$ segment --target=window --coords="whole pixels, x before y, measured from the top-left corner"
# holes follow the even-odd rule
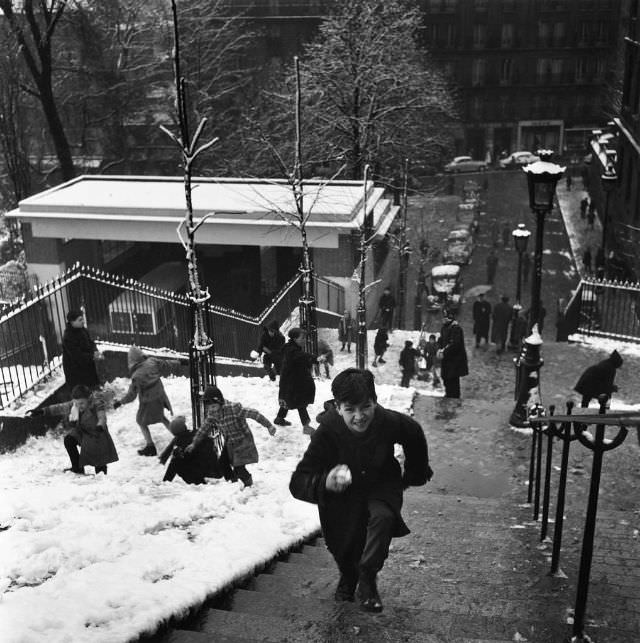
[[[502,62],[500,80],[500,84],[508,84],[512,81],[512,76],[513,62],[511,58],[505,58]]]
[[[507,121],[510,117],[510,109],[509,111],[510,103],[508,95],[501,95],[499,101],[499,108],[500,118]]]
[[[549,81],[551,76],[552,70],[552,64],[550,59],[544,58],[540,58],[537,62],[537,82],[543,84]]]
[[[595,74],[597,79],[602,80],[605,75],[606,66],[604,58],[600,57],[596,59],[596,70]]]
[[[540,21],[538,23],[538,41],[539,45],[544,46],[548,46],[550,43],[550,38],[551,32],[550,25],[548,22]]]
[[[609,40],[609,33],[608,24],[600,20],[597,24],[597,43],[602,46],[606,44]]]
[[[456,74],[455,62],[450,61],[443,64],[443,74],[450,79],[455,80]]]
[[[114,332],[119,333],[131,333],[132,329],[131,318],[130,313],[115,312],[111,312],[111,321],[112,327]]]
[[[445,26],[445,38],[446,46],[450,48],[455,47],[456,43],[456,28],[454,24],[449,24]]]
[[[501,30],[501,46],[506,48],[513,47],[514,25],[510,23],[503,23]]]
[[[440,12],[442,3],[441,0],[429,0],[429,10],[434,13]]]
[[[475,0],[474,2],[474,6],[477,12],[478,11],[485,11],[487,10],[488,0]]]
[[[563,64],[563,59],[553,59],[551,63],[552,77],[553,81],[557,83],[561,82],[562,78]]]
[[[472,85],[479,85],[484,84],[486,75],[486,60],[482,59],[478,59],[473,61],[472,68]]]
[[[458,0],[444,0],[444,11],[447,12],[453,12],[457,9]]]
[[[146,334],[152,334],[156,331],[154,331],[153,317],[151,313],[139,313],[135,314],[137,329],[139,333]]]
[[[583,82],[586,80],[587,72],[587,62],[585,58],[580,58],[576,60],[575,73],[575,80],[578,82]]]
[[[589,43],[590,39],[590,25],[587,21],[580,22],[579,43],[580,46],[585,46]]]
[[[558,22],[553,25],[553,42],[554,46],[558,47],[563,45],[565,40],[565,22]]]
[[[482,100],[477,96],[472,99],[471,104],[471,117],[480,120],[482,117],[482,107],[483,109]]]
[[[476,48],[483,48],[486,43],[486,34],[487,32],[486,25],[482,24],[476,24],[473,28],[473,46]]]

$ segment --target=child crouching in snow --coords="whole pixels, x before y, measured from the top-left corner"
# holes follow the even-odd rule
[[[48,406],[31,412],[33,416],[38,415],[61,416],[68,418],[72,429],[64,438],[64,445],[68,453],[71,463],[71,468],[66,470],[78,474],[84,475],[84,465],[94,466],[96,474],[101,472],[107,475],[107,465],[118,460],[117,451],[107,428],[105,407],[102,395],[98,392],[91,392],[87,386],[77,385],[72,388],[72,401]]]
[[[162,481],[172,481],[177,474],[188,484],[205,484],[205,477],[221,478],[217,462],[217,457],[213,440],[209,437],[203,438],[192,451],[186,452],[187,447],[191,444],[195,432],[188,430],[184,416],[177,416],[170,422],[169,429],[174,437],[160,456],[160,463],[165,464],[169,459],[169,463]]]
[[[246,470],[246,465],[258,462],[258,454],[252,433],[247,423],[247,418],[253,419],[267,428],[271,436],[275,435],[276,429],[268,419],[256,410],[243,407],[240,403],[226,402],[220,390],[215,386],[207,386],[204,392],[203,399],[205,410],[205,419],[190,445],[185,448],[185,453],[190,454],[195,451],[206,437],[220,431],[225,440],[225,445],[221,460],[227,457],[232,470],[231,481],[239,479],[247,486],[251,486],[253,482],[252,475]]]
[[[138,454],[142,456],[154,456],[158,454],[151,436],[149,425],[161,422],[168,429],[170,424],[164,413],[165,408],[172,414],[172,408],[161,379],[161,375],[168,375],[173,366],[179,365],[178,361],[167,361],[147,356],[138,347],[132,346],[129,350],[127,359],[131,380],[130,386],[126,394],[120,400],[116,400],[113,405],[115,409],[134,400],[138,396],[139,404],[136,419],[146,443],[144,447],[138,450]]]

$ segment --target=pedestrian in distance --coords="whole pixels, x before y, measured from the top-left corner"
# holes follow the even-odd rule
[[[438,348],[437,340],[435,334],[430,334],[427,342],[424,343],[421,353],[423,354],[426,360],[426,366],[427,374],[431,376],[432,384],[436,387],[440,386],[440,380],[437,369],[438,360],[437,356]]]
[[[589,230],[593,231],[594,229],[595,217],[595,213],[593,210],[589,209],[587,216],[587,225]]]
[[[501,354],[505,349],[509,331],[509,326],[513,313],[512,308],[509,304],[509,296],[502,296],[500,302],[494,306],[492,316],[492,335],[491,333],[492,342],[496,344],[497,348],[496,353]]]
[[[487,276],[487,284],[493,285],[498,265],[498,258],[494,249],[492,248],[489,252],[486,260]]]
[[[528,334],[528,323],[527,316],[520,305],[515,305],[513,308],[512,331],[511,335],[512,343],[511,348],[516,351],[521,350],[522,343]]]
[[[374,358],[372,364],[373,367],[377,367],[378,364],[384,364],[387,362],[383,358],[383,356],[389,346],[387,329],[381,326],[378,330],[374,339]]]
[[[605,255],[604,250],[600,245],[596,252],[594,265],[596,274],[604,273],[605,265]]]
[[[256,353],[264,355],[262,359],[264,368],[271,381],[275,381],[276,377],[281,372],[282,360],[282,350],[286,341],[284,335],[280,332],[278,323],[274,320],[267,325],[263,327],[262,332]]]
[[[284,426],[291,425],[286,419],[288,411],[297,409],[303,428],[303,434],[312,435],[314,430],[306,407],[314,402],[315,394],[315,385],[311,371],[313,365],[318,363],[318,357],[303,350],[306,338],[306,333],[302,328],[294,327],[288,331],[288,340],[283,349],[283,357],[282,370],[279,383],[279,410],[273,424]]]
[[[340,351],[344,351],[346,345],[347,348],[347,352],[351,353],[351,344],[353,340],[355,328],[354,327],[355,323],[349,310],[345,310],[344,314],[341,318],[339,324],[338,333],[341,346]]]
[[[445,309],[443,313],[443,323],[438,341],[439,349],[438,354],[440,358],[440,369],[445,391],[445,398],[460,398],[460,378],[468,375],[468,361],[465,347],[463,330],[456,320],[454,314],[451,310]]]
[[[566,178],[566,187],[567,191],[571,191],[572,185],[572,177],[570,173],[567,173]]]
[[[587,247],[583,254],[582,261],[584,270],[586,274],[590,275],[592,271],[592,257],[590,247]]]
[[[502,230],[502,240],[504,249],[508,249],[510,245],[512,237],[512,231],[508,223],[504,223]]]
[[[399,364],[401,368],[402,374],[400,386],[408,388],[411,380],[417,374],[417,360],[420,355],[419,351],[413,347],[413,342],[409,340],[405,340],[405,345],[399,356]]]
[[[383,293],[379,300],[378,307],[378,313],[380,317],[380,327],[384,327],[391,333],[393,326],[393,316],[396,305],[395,299],[391,293],[391,288],[388,286],[384,288]]]
[[[188,429],[184,416],[175,416],[170,423],[169,430],[174,437],[159,457],[160,462],[164,464],[169,463],[162,481],[173,481],[176,475],[180,477],[188,484],[204,484],[207,477],[220,478],[221,474],[218,465],[218,458],[213,439],[209,436],[202,440],[190,451],[186,452],[196,433]]]
[[[530,253],[524,252],[522,258],[522,264],[523,284],[529,284],[529,278],[531,267],[532,262]]]
[[[427,441],[420,425],[407,415],[378,406],[373,374],[369,371],[349,368],[336,376],[332,383],[333,400],[325,404],[325,411],[318,417],[319,427],[291,478],[289,489],[294,498],[318,505],[321,528],[327,546],[337,565],[340,576],[334,596],[336,601],[354,601],[356,595],[361,609],[368,612],[380,612],[384,608],[377,588],[377,578],[388,555],[392,538],[410,534],[401,514],[403,490],[410,486],[423,486],[433,475],[429,462]],[[393,454],[396,443],[404,449],[404,472]]]
[[[333,366],[334,362],[334,355],[332,349],[326,340],[322,339],[318,339],[318,362],[324,371],[325,376],[328,380],[330,377],[330,366]]]
[[[162,423],[168,431],[170,423],[164,412],[166,408],[171,415],[173,411],[161,379],[162,375],[168,375],[173,371],[178,369],[180,365],[177,360],[168,361],[148,356],[138,347],[132,346],[129,350],[127,360],[131,381],[129,388],[125,395],[113,404],[114,410],[137,399],[139,404],[136,420],[145,441],[145,446],[137,450],[140,456],[157,456],[157,451],[150,432],[149,426],[157,423]]]
[[[67,322],[62,341],[62,363],[65,380],[69,393],[77,385],[82,385],[93,389],[100,386],[95,360],[102,357],[95,343],[91,338],[85,326],[85,319],[82,311],[74,309],[67,313]]]
[[[580,215],[582,220],[586,219],[587,210],[589,205],[589,200],[587,196],[585,196],[581,199],[580,204]]]
[[[614,350],[607,358],[587,368],[582,374],[573,389],[582,396],[581,407],[587,408],[591,400],[597,398],[601,395],[606,395],[610,397],[613,393],[618,391],[618,387],[614,383],[616,372],[623,364],[623,360],[617,350]]]
[[[473,332],[475,336],[475,347],[479,348],[481,340],[485,339],[485,346],[488,344],[492,305],[485,299],[484,293],[480,293],[473,305]]]
[[[44,407],[30,412],[31,416],[43,415],[48,416],[63,416],[65,424],[72,428],[64,437],[64,445],[70,459],[71,467],[65,470],[84,476],[84,466],[94,466],[96,474],[101,473],[107,474],[107,465],[118,460],[117,451],[108,430],[104,401],[102,395],[99,391],[91,391],[89,387],[82,385],[75,385],[71,393],[71,401]]]
[[[490,231],[491,237],[491,244],[492,248],[497,249],[499,245],[499,241],[500,231],[498,220],[494,220],[491,225]]]
[[[245,466],[258,462],[258,453],[252,433],[247,423],[247,419],[251,419],[263,425],[268,431],[271,436],[275,435],[276,427],[263,415],[257,410],[245,407],[241,403],[225,401],[222,393],[218,387],[210,385],[205,388],[202,399],[205,410],[205,415],[203,423],[197,431],[190,445],[185,448],[185,453],[189,455],[193,454],[205,438],[210,437],[215,439],[215,434],[219,431],[224,440],[224,448],[220,457],[223,470],[230,465],[231,471],[230,481],[241,480],[246,488],[253,485],[253,478]]]

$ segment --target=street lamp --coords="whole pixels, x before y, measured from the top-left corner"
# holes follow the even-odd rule
[[[520,305],[521,297],[522,258],[527,249],[528,242],[531,232],[525,228],[525,224],[518,224],[518,227],[512,231],[512,235],[515,248],[518,253],[517,285],[515,301],[516,305]]]
[[[522,168],[527,176],[530,206],[536,217],[536,236],[534,262],[534,274],[532,282],[531,301],[529,327],[531,328],[539,322],[541,304],[540,300],[541,290],[542,260],[542,252],[545,217],[552,209],[556,185],[566,168],[553,163],[550,159],[553,154],[552,150],[538,150],[537,155],[541,159]]]
[[[602,220],[602,240],[601,245],[605,262],[605,276],[606,274],[606,259],[607,255],[606,250],[607,230],[609,215],[609,199],[612,191],[616,185],[618,177],[615,164],[617,159],[617,155],[615,150],[606,150],[606,165],[601,176],[601,183],[605,198],[604,209]]]

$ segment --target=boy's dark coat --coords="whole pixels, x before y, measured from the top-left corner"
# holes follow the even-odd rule
[[[348,558],[350,549],[361,537],[367,523],[367,500],[374,499],[384,501],[396,514],[395,538],[410,533],[401,515],[404,488],[410,485],[423,485],[431,476],[426,438],[419,424],[406,415],[377,406],[371,426],[361,435],[349,430],[335,408],[331,407],[318,417],[319,425],[307,450],[292,476],[289,489],[296,499],[317,504],[323,533],[328,548],[338,561]],[[338,464],[346,464],[352,472],[352,483],[343,493],[335,493],[325,489],[327,473]],[[394,454],[395,443],[402,445],[405,455],[404,476]]]
[[[441,375],[443,379],[468,376],[468,360],[464,343],[464,337],[463,330],[455,320],[451,322],[443,324],[438,342],[443,352],[441,362]]]
[[[279,398],[285,400],[288,409],[296,409],[313,403],[315,396],[315,384],[311,372],[311,366],[318,361],[316,356],[306,352],[293,340],[289,340],[285,345],[282,352],[283,356],[282,370],[279,385]]]
[[[86,328],[74,328],[69,322],[65,329],[62,342],[63,352],[63,370],[68,387],[83,385],[92,388],[100,384],[94,359],[94,354],[97,349],[96,344],[91,338]]]
[[[605,359],[594,365],[587,368],[580,377],[574,388],[575,391],[586,397],[595,398],[602,394],[610,395],[614,390],[614,381],[616,373],[616,369],[622,365],[623,360],[617,351],[613,351],[611,355]]]

